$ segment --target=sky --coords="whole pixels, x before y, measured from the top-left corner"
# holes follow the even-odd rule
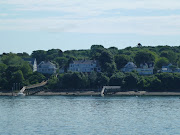
[[[180,46],[180,0],[0,0],[0,53],[7,52],[19,53],[26,52],[30,54],[35,50],[45,50],[52,49],[71,50],[88,49],[95,44],[100,44],[107,48],[113,46],[122,49],[129,46],[133,47],[140,43],[145,46],[154,46],[161,45]]]

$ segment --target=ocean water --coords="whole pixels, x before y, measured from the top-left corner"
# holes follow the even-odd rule
[[[77,97],[73,96],[29,96],[20,98],[16,97],[0,96],[0,135],[180,135],[180,96],[145,96],[139,97],[131,96],[109,97],[99,97],[81,96]]]

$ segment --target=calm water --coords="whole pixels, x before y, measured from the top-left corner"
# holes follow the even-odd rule
[[[0,135],[180,135],[180,97],[174,97],[170,96],[162,97],[158,97],[154,96],[150,97],[132,97],[134,96],[126,97],[74,97],[52,96],[32,96],[21,98],[0,96]]]

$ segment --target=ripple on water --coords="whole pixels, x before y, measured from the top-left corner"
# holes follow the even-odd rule
[[[120,135],[141,135],[145,134],[152,135],[156,134],[171,135],[180,134],[180,114],[179,116],[180,108],[180,101],[179,97],[173,97],[169,96],[163,97],[154,96],[136,97],[131,96],[123,97],[91,97],[85,96],[79,97],[51,96],[32,96],[21,98],[0,96],[0,135],[23,135],[27,134],[36,135],[48,135],[52,134],[63,135],[97,135],[95,134],[104,135]]]

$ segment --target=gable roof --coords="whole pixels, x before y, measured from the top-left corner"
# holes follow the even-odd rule
[[[56,67],[56,65],[49,61],[48,62],[42,61],[38,66],[38,67],[42,65],[50,65]]]
[[[126,68],[137,68],[137,67],[133,62],[129,62],[123,67]]]

